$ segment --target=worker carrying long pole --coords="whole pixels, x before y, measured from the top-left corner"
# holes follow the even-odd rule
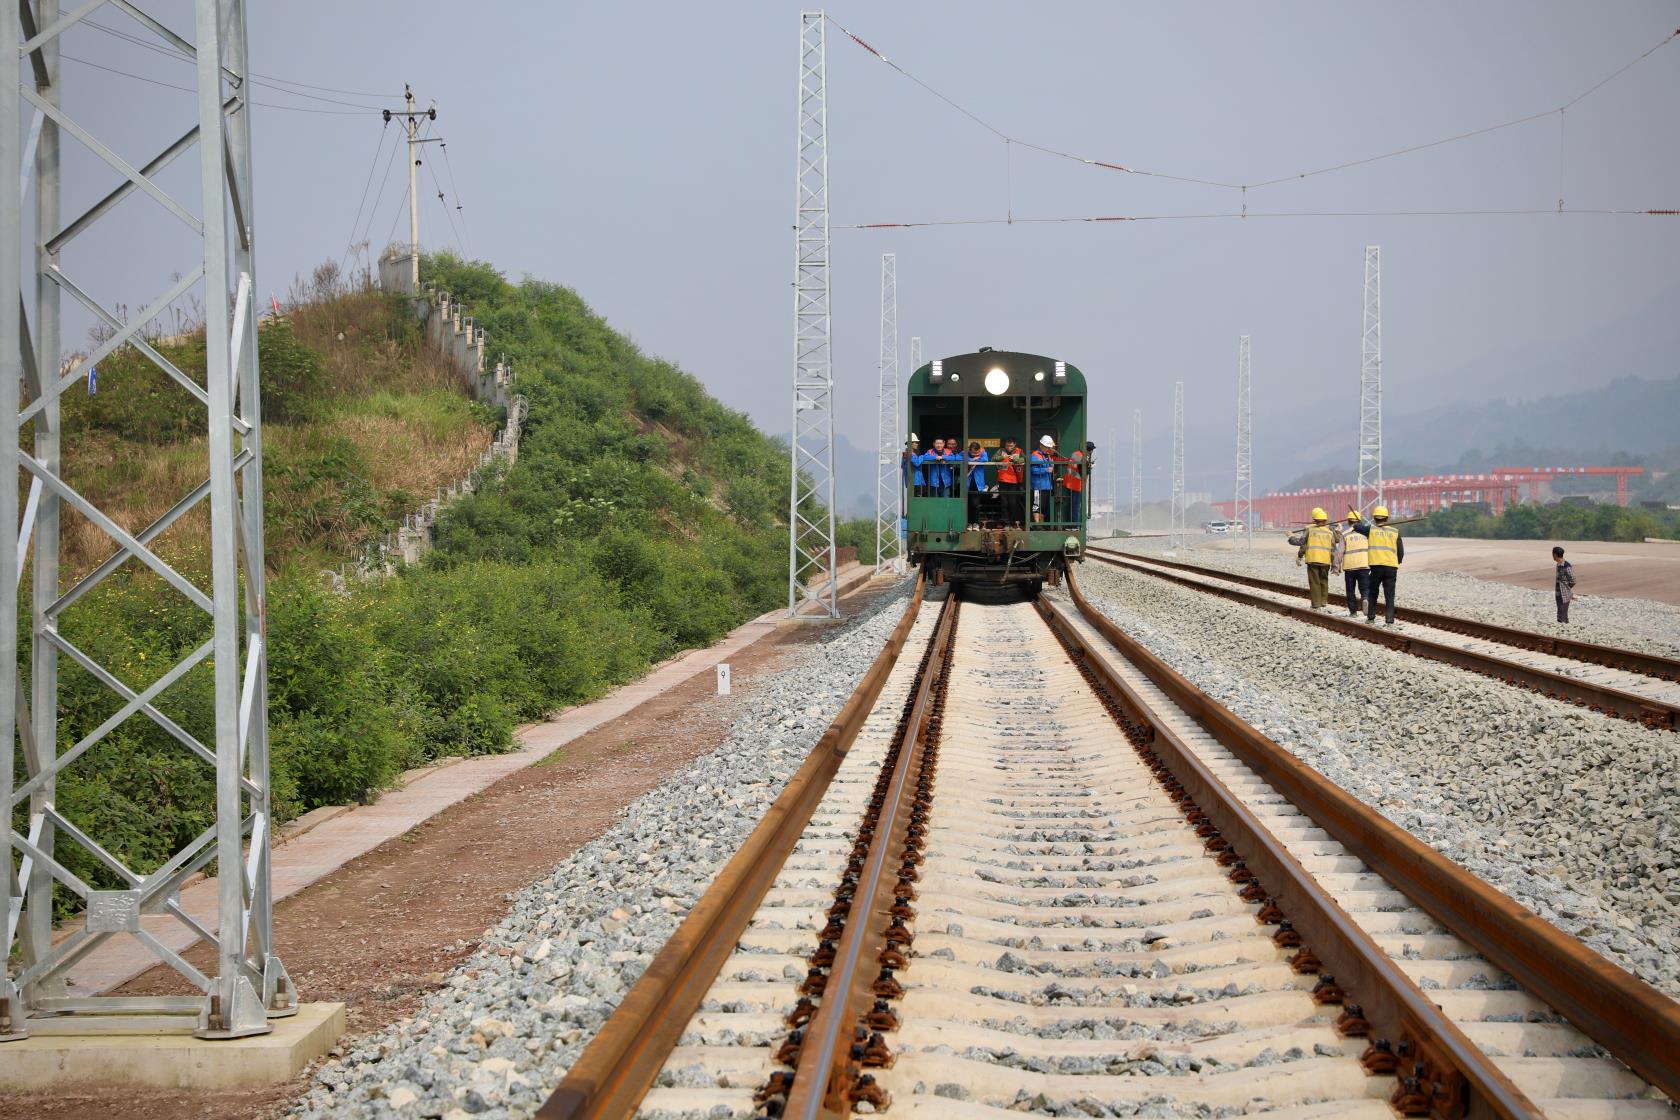
[[[1368,556],[1370,567],[1370,579],[1367,600],[1367,622],[1374,625],[1379,591],[1385,596],[1385,625],[1394,625],[1395,598],[1398,570],[1403,561],[1404,547],[1399,530],[1389,524],[1389,510],[1380,504],[1372,512],[1373,524],[1368,533]]]
[[[1369,594],[1369,580],[1368,535],[1370,527],[1356,510],[1349,510],[1332,560],[1332,571],[1339,569],[1343,573],[1345,603],[1350,617],[1356,617],[1363,608],[1364,601]]]
[[[1328,579],[1339,535],[1328,523],[1328,516],[1323,508],[1316,507],[1310,512],[1314,523],[1300,532],[1298,541],[1292,534],[1290,543],[1298,543],[1297,565],[1306,563],[1308,578],[1308,585],[1313,610],[1327,609],[1329,592]]]

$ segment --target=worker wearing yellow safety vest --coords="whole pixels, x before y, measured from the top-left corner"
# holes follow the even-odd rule
[[[1344,577],[1344,599],[1350,617],[1359,615],[1369,591],[1368,534],[1370,527],[1356,510],[1349,510],[1333,559],[1332,570],[1340,570]]]
[[[1313,609],[1326,609],[1328,605],[1328,578],[1339,536],[1335,529],[1329,525],[1326,512],[1321,508],[1315,508],[1310,512],[1314,523],[1305,529],[1300,538],[1297,561],[1298,565],[1304,562],[1308,573],[1308,583]]]
[[[1404,547],[1399,531],[1388,524],[1389,512],[1387,507],[1378,505],[1372,512],[1373,524],[1368,533],[1368,556],[1370,567],[1370,580],[1367,598],[1367,622],[1374,625],[1379,591],[1385,596],[1385,625],[1394,625],[1394,604],[1398,570],[1403,561]]]

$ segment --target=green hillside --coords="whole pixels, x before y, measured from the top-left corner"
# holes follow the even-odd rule
[[[278,817],[374,795],[402,770],[444,755],[495,752],[510,746],[515,725],[596,696],[683,647],[708,642],[784,594],[785,534],[776,516],[788,483],[786,453],[671,364],[643,356],[564,287],[532,280],[512,285],[488,266],[444,258],[427,261],[427,276],[466,300],[494,347],[513,361],[531,406],[518,463],[448,509],[425,564],[334,592],[320,573],[352,559],[434,486],[475,463],[494,426],[429,352],[404,300],[370,292],[335,295],[296,309],[259,335],[265,384],[272,773]],[[56,805],[143,874],[213,820],[213,771],[148,719],[130,718],[60,777]],[[108,501],[133,503],[121,518],[132,529],[203,459],[202,436],[171,426],[170,391],[139,354],[121,352],[102,362],[98,394],[66,405],[68,430],[97,435],[65,469]],[[132,688],[142,690],[208,636],[209,618],[133,561],[65,614],[63,633]],[[75,665],[61,661],[60,750],[68,748],[111,715],[118,699]],[[203,740],[212,739],[211,668],[206,661],[162,693],[156,707]],[[207,562],[183,533],[159,550],[202,585]],[[67,548],[71,567],[95,564],[110,548],[93,537]],[[64,844],[70,865],[97,885],[110,878],[91,856]],[[202,341],[187,339],[170,356],[202,376]]]

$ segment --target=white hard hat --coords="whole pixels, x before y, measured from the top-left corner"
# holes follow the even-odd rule
[[[911,442],[919,442],[919,438],[916,433],[912,432],[909,437]]]
[[[1047,433],[1040,438],[1040,445],[1046,447],[1053,447],[1055,444],[1054,438]]]

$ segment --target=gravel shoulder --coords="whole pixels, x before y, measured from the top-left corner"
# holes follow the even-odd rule
[[[1680,606],[1648,599],[1578,594],[1569,625],[1556,624],[1554,596],[1549,583],[1539,589],[1479,578],[1456,571],[1420,571],[1403,564],[1397,590],[1397,603],[1485,622],[1680,658]],[[1173,552],[1169,558],[1210,568],[1305,586],[1305,577],[1294,561],[1294,550],[1276,547],[1275,541],[1256,541],[1254,551],[1223,547],[1190,547]],[[1168,557],[1165,538],[1134,538],[1098,542],[1099,548]],[[1538,546],[1543,552],[1547,542],[1517,542]],[[1339,579],[1333,579],[1333,590],[1341,591]],[[1485,542],[1491,545],[1508,545],[1514,542]]]
[[[766,690],[857,624],[839,628],[818,624],[780,628],[733,656],[733,695],[719,698],[708,671],[578,740],[539,765],[519,771],[361,857],[279,905],[276,923],[278,945],[306,999],[347,1001],[350,1027],[339,1049],[348,1054],[363,1045],[363,1036],[414,1015],[481,952],[496,954],[500,946],[481,944],[521,891],[616,824],[635,798],[689,770],[695,760],[725,745],[737,720],[761,710]],[[215,1092],[155,1092],[72,1088],[48,1094],[0,1094],[0,1116],[29,1116],[47,1120],[168,1120],[200,1116],[231,1120],[282,1117],[317,1081],[315,1069],[281,1085]],[[902,593],[875,588],[848,597],[842,604],[847,613],[902,612]],[[119,994],[185,992],[173,971],[158,967],[123,987]],[[214,968],[201,948],[187,955],[200,968]],[[399,1113],[385,1108],[379,1115],[421,1116],[418,1104]],[[335,1108],[323,1105],[323,1115],[340,1115]]]
[[[1080,582],[1093,603],[1205,690],[1316,769],[1449,857],[1663,991],[1680,997],[1680,745],[1672,733],[1649,730],[1544,699],[1463,672],[1153,579],[1091,564],[1081,569]]]
[[[323,1064],[287,1114],[311,1117],[526,1117],[535,1112],[791,776],[841,707],[901,616],[908,582],[877,598],[859,617],[821,634],[793,666],[762,680],[713,750],[698,756],[613,813],[609,826],[556,862],[522,888],[497,897],[499,920],[400,1018],[355,1040],[338,1059]],[[555,806],[562,813],[576,806],[569,798]]]

